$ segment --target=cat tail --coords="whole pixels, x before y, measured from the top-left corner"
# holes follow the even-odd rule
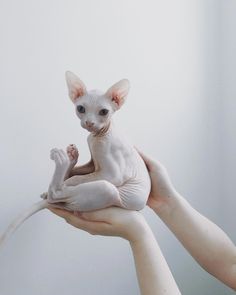
[[[3,234],[4,235],[0,236],[0,248],[2,248],[10,237],[24,221],[34,214],[43,209],[47,208],[48,204],[48,203],[45,199],[34,204],[23,212],[11,223]]]

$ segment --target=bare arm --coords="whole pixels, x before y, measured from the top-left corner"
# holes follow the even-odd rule
[[[113,207],[88,213],[84,213],[77,216],[64,210],[51,209],[52,212],[66,219],[68,223],[80,229],[87,231],[92,234],[96,234],[110,236],[119,236],[129,241],[135,261],[137,275],[141,293],[143,295],[177,295],[181,294],[178,288],[161,251],[153,235],[151,230],[142,215],[138,212]]]
[[[148,168],[152,181],[152,189],[148,203],[149,205],[155,212],[165,223],[199,264],[207,271],[224,283],[236,291],[236,247],[226,234],[215,224],[195,210],[175,189],[172,185],[165,167],[159,163],[149,159],[146,155],[141,154]]]
[[[76,166],[72,169],[71,170],[69,176],[70,177],[76,175],[83,175],[88,174],[94,172],[95,169],[93,160],[91,159],[89,162],[81,166]]]
[[[215,224],[195,210],[184,198],[179,195],[169,200],[168,209],[161,210],[153,208],[156,213],[166,224],[188,251],[203,268],[228,286],[236,290],[236,247],[226,234]]]
[[[130,242],[135,262],[137,275],[141,292],[141,294],[145,295],[162,294],[176,295],[181,294],[178,288],[170,270],[160,249],[152,233],[150,233],[143,239],[138,240],[135,242]]]

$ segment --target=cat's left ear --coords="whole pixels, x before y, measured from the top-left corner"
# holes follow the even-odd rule
[[[112,88],[109,88],[105,95],[110,99],[115,110],[118,110],[123,104],[124,103],[129,91],[130,87],[130,85],[129,80],[125,79],[122,79],[111,87]]]

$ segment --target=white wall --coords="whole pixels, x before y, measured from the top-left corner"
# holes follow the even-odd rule
[[[224,184],[224,189],[221,198],[223,223],[226,230],[236,242],[235,221],[236,223],[235,214],[236,201],[235,194],[235,181],[236,175],[235,171],[236,163],[236,137],[235,137],[236,121],[236,58],[235,54],[236,50],[236,34],[235,36],[236,20],[235,16],[236,10],[236,2],[232,0],[228,1],[221,1],[221,10],[222,14],[221,23],[221,34],[222,38],[221,47],[221,94],[223,110],[222,116],[223,116],[223,123],[222,121],[222,117],[218,119],[222,122],[222,139],[223,145],[222,154],[223,158],[222,169],[222,180]]]
[[[47,189],[53,170],[53,164],[49,159],[49,150],[53,147],[65,147],[69,143],[76,143],[80,150],[82,163],[89,158],[86,142],[86,133],[80,126],[68,97],[64,80],[64,72],[68,69],[76,72],[87,84],[88,88],[108,88],[111,84],[124,77],[131,79],[132,87],[128,102],[116,117],[117,125],[127,133],[134,144],[161,161],[166,165],[177,188],[195,207],[215,221],[222,222],[221,216],[220,155],[219,113],[221,109],[219,77],[219,13],[221,8],[218,1],[203,0],[135,1],[57,1],[1,0],[0,5],[0,30],[1,38],[0,65],[1,112],[0,119],[2,180],[0,206],[0,233],[4,230],[13,217],[38,199],[39,194]],[[117,238],[92,237],[69,226],[62,220],[45,211],[33,217],[14,235],[0,255],[0,293],[5,295],[78,294],[139,294],[132,257],[127,243]],[[179,285],[184,294],[228,294],[228,289],[204,272],[199,267],[150,210],[145,209],[144,213],[153,229]]]

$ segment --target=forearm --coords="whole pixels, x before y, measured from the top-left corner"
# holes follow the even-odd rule
[[[183,198],[177,194],[169,199],[168,204],[162,207],[154,209],[154,210],[176,236],[183,245],[201,266],[224,283],[236,290],[236,247],[224,232],[216,225],[198,212]]]
[[[70,170],[68,173],[68,178],[73,176],[76,175],[83,175],[88,174],[94,172],[94,166],[93,161],[91,161],[86,164],[81,166],[76,166],[71,169]]]
[[[132,249],[136,267],[136,271],[140,288],[141,294],[144,295],[163,295],[161,294],[176,295],[181,294],[171,273],[163,255],[150,229],[148,227],[145,237],[130,243]]]

